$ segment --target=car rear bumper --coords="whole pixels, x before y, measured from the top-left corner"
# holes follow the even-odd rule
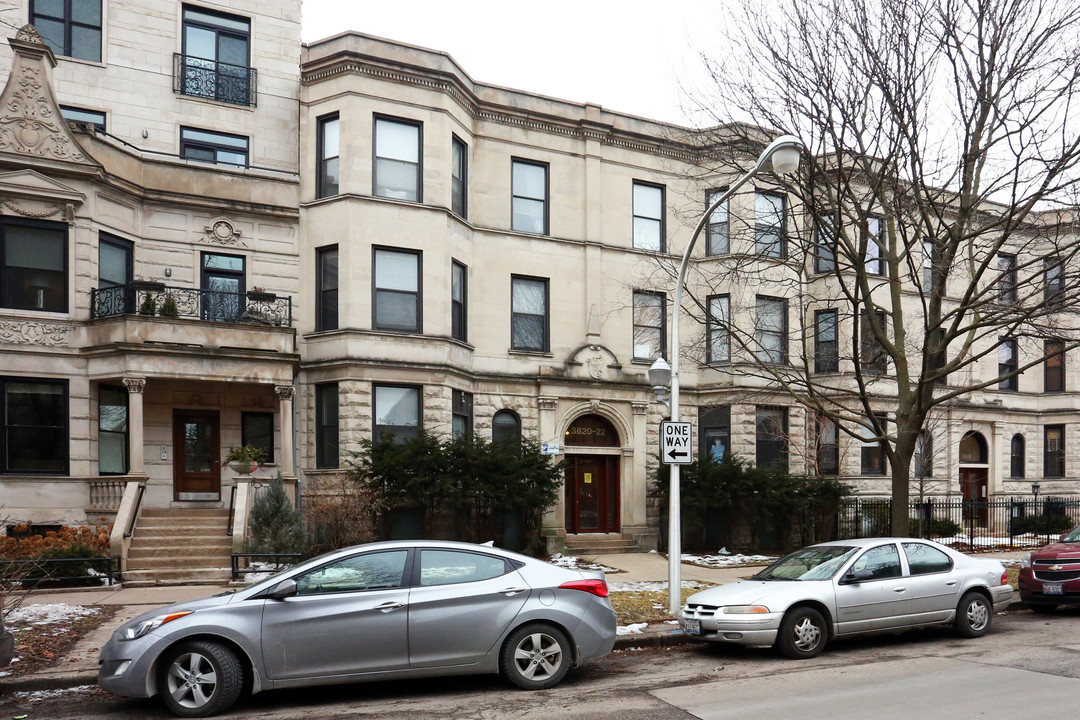
[[[730,643],[751,646],[772,646],[775,642],[784,613],[773,613],[749,615],[732,615],[720,616],[723,619],[687,617],[681,610],[678,616],[681,630],[689,639],[710,642]],[[689,627],[694,619],[700,621],[700,633],[695,633]]]
[[[11,661],[14,654],[14,635],[9,631],[4,631],[0,633],[0,667],[6,667]]]
[[[994,613],[1002,612],[1010,606],[1014,601],[1016,596],[1016,592],[1011,585],[1003,585],[990,588],[992,599]]]

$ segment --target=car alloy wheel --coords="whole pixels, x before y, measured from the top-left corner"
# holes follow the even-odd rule
[[[206,717],[226,709],[236,702],[241,690],[243,670],[237,658],[229,649],[212,642],[190,642],[179,645],[170,652],[163,666],[162,680],[159,689],[162,699],[172,712],[183,717]]]
[[[970,591],[963,596],[957,608],[957,614],[955,625],[956,632],[963,637],[972,638],[983,636],[989,630],[992,619],[992,613],[989,601],[980,592]]]
[[[514,631],[507,639],[502,650],[500,667],[504,677],[515,686],[525,689],[542,689],[554,686],[565,676],[569,666],[569,658],[566,654],[570,647],[569,641],[562,631],[550,625],[537,623],[523,626]]]
[[[803,659],[815,657],[822,652],[827,640],[827,629],[823,616],[817,610],[807,607],[798,607],[788,612],[781,624],[776,645],[785,656],[795,659]]]

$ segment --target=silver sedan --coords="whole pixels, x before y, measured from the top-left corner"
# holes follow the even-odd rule
[[[994,614],[1006,608],[1015,595],[1000,561],[973,558],[928,540],[908,538],[874,538],[818,544],[789,554],[747,580],[711,588],[691,596],[678,615],[682,631],[696,640],[776,647],[788,658],[815,658],[831,639],[868,633],[951,624],[962,637],[978,637],[989,631]]]
[[[130,697],[160,696],[171,711],[185,717],[204,717],[230,708],[246,685],[254,692],[278,688],[451,674],[500,673],[512,684],[523,689],[545,689],[561,681],[569,668],[611,651],[616,636],[616,620],[602,573],[566,570],[532,558],[486,546],[444,542],[410,541],[369,544],[322,555],[244,590],[151,611],[122,625],[100,651],[99,685],[108,691]]]

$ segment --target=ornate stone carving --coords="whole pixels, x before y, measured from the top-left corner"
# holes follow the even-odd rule
[[[143,393],[146,382],[145,378],[123,378],[122,381],[129,393]]]
[[[231,221],[223,217],[219,217],[212,221],[212,223],[204,228],[206,234],[202,240],[204,242],[223,245],[238,246],[242,245],[240,238],[242,233]]]
[[[68,345],[68,336],[74,329],[74,325],[25,321],[0,321],[0,341],[12,344],[25,345],[64,346]]]
[[[650,406],[650,403],[646,401],[632,401],[631,404],[633,415],[647,415]]]
[[[568,374],[582,375],[595,380],[609,379],[607,377],[609,370],[620,370],[621,366],[613,352],[601,344],[587,344],[581,346],[574,351],[566,363]]]
[[[16,36],[16,40],[41,45],[46,45],[45,41],[35,27],[31,24],[27,24],[20,29]]]
[[[0,150],[49,159],[55,159],[82,163],[87,161],[62,119],[49,87],[46,72],[40,56],[36,57],[30,52],[20,52],[16,47],[16,56],[11,75],[0,99]],[[41,43],[41,38],[33,28],[24,27],[17,36],[29,43]]]
[[[295,393],[295,387],[291,386],[275,386],[275,392],[278,396],[280,400],[293,400]]]
[[[70,204],[50,203],[37,203],[41,209],[33,209],[9,200],[5,200],[0,203],[3,207],[20,216],[38,219],[43,219],[56,216],[60,216],[67,220],[69,219],[69,213],[73,220],[73,209]]]
[[[540,397],[538,400],[539,409],[543,411],[554,411],[557,407],[558,399],[554,397]]]

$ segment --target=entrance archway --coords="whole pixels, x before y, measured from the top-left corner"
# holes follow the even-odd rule
[[[988,488],[989,454],[986,441],[982,434],[974,431],[969,431],[962,437],[959,448],[960,476],[960,483],[964,504],[963,520],[973,520],[984,527],[988,522]]]
[[[619,462],[621,455],[621,444],[618,432],[612,423],[600,415],[590,414],[579,417],[568,427],[564,437],[566,468],[566,480],[565,525],[567,533],[610,533],[620,531],[620,491]]]

